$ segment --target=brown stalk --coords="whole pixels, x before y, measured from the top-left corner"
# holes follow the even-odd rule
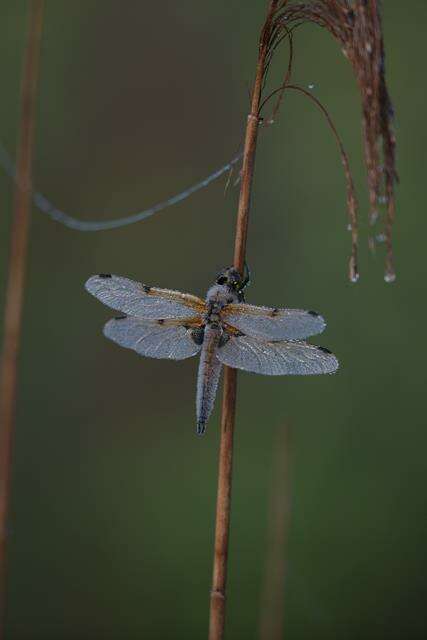
[[[273,466],[273,473],[269,509],[269,521],[267,541],[267,552],[261,598],[259,636],[260,640],[282,640],[284,631],[284,608],[283,604],[286,572],[285,551],[289,531],[291,504],[290,477],[290,439],[289,428],[286,423],[277,435],[276,454]]]
[[[11,232],[9,264],[5,307],[3,348],[0,366],[0,598],[0,637],[4,636],[4,622],[6,579],[6,554],[7,522],[10,494],[10,482],[17,381],[17,364],[19,352],[22,320],[22,314],[30,217],[32,171],[37,87],[38,83],[41,36],[42,32],[44,0],[31,0],[29,4],[29,27],[22,75],[20,132],[17,150],[17,170],[14,200],[14,212]]]
[[[230,520],[233,449],[237,384],[237,370],[225,367],[221,425],[215,535],[213,573],[210,606],[209,640],[221,640],[224,636],[226,601],[226,586]],[[279,0],[270,0],[265,23],[261,33],[255,79],[252,95],[251,108],[247,121],[241,177],[241,185],[237,216],[234,252],[234,267],[243,274],[245,258],[248,224],[259,121],[259,111],[267,57],[269,50],[273,19]]]

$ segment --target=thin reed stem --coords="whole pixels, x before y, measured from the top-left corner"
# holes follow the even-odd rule
[[[259,635],[259,640],[282,640],[284,632],[284,595],[286,571],[286,560],[285,553],[289,530],[291,506],[290,471],[290,437],[289,428],[286,423],[279,431],[275,448],[275,459],[273,465],[272,483],[270,492],[269,521],[266,547],[267,551],[261,596]]]
[[[17,365],[20,342],[30,216],[32,172],[32,163],[34,140],[36,100],[39,70],[40,48],[43,19],[43,8],[44,0],[31,0],[29,4],[29,28],[23,68],[21,92],[21,114],[17,152],[17,176],[14,199],[14,212],[11,232],[9,264],[5,307],[3,348],[0,366],[0,638],[4,637],[4,614],[5,610],[7,521],[10,495],[10,481],[17,381]]]
[[[210,607],[209,640],[222,640],[224,636],[226,603],[227,560],[228,556],[231,501],[233,450],[237,385],[237,370],[225,367],[223,399],[222,408],[217,500],[213,572]],[[248,116],[245,139],[241,183],[236,225],[234,255],[234,265],[242,274],[244,267],[250,206],[259,122],[259,111],[267,56],[269,49],[273,19],[279,0],[270,0],[266,20],[261,35],[250,112]]]

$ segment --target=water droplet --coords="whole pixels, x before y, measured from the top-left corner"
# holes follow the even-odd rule
[[[350,282],[355,283],[359,280],[359,273],[357,268],[357,264],[355,255],[350,256],[349,265],[349,278]]]
[[[396,275],[394,271],[387,271],[384,276],[384,279],[386,283],[391,283],[395,282],[396,278]]]
[[[376,235],[375,239],[377,243],[384,243],[386,240],[386,235],[385,233],[381,233]]]
[[[369,217],[369,222],[371,226],[376,225],[374,224],[378,221],[379,215],[379,214],[377,210],[373,210],[375,211],[371,211]]]
[[[348,223],[346,227],[346,230],[350,232],[352,231],[352,224],[350,223]]]
[[[383,195],[378,197],[378,203],[381,204],[386,204],[388,200],[387,196]]]
[[[311,91],[312,90],[315,88],[315,84],[311,83],[309,85],[308,83],[308,87]]]

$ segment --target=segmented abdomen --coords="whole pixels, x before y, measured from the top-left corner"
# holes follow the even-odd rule
[[[204,339],[201,352],[198,374],[196,403],[197,421],[197,429],[200,436],[204,431],[205,425],[212,411],[216,395],[222,365],[217,358],[216,355],[221,334],[220,328],[213,325],[208,324],[205,329]]]

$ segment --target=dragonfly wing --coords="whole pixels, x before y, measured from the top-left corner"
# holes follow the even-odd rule
[[[332,373],[338,369],[339,363],[335,356],[326,349],[304,342],[297,342],[285,341],[273,342],[265,341],[245,335],[231,335],[226,344],[218,349],[217,357],[222,363],[231,367],[266,375],[308,375]]]
[[[132,317],[125,317],[108,320],[104,327],[104,335],[121,346],[132,349],[142,356],[180,360],[191,357],[199,352],[201,345],[196,343],[191,336],[191,328],[185,322],[172,324],[155,322],[148,322]]]
[[[204,312],[205,304],[202,300],[192,295],[170,290],[151,287],[123,277],[107,274],[93,276],[87,281],[85,286],[88,291],[106,305],[114,309],[139,318],[146,319],[188,318]]]
[[[294,309],[279,309],[242,304],[229,304],[222,310],[222,317],[224,321],[251,336],[268,340],[299,340],[322,332],[326,325],[324,320],[317,312]]]

